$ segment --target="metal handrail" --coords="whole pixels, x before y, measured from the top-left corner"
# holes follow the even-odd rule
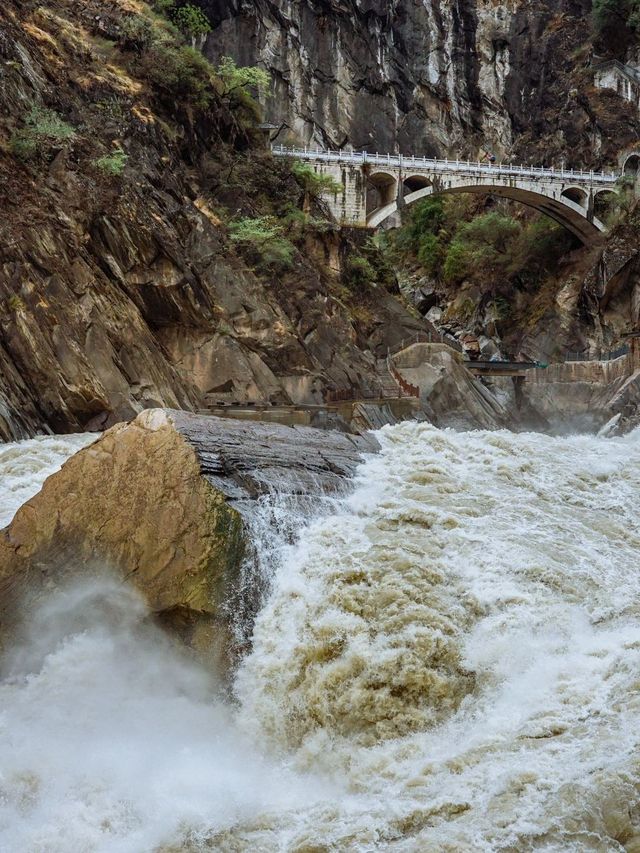
[[[463,346],[453,337],[440,332],[436,330],[431,332],[417,332],[408,339],[404,339],[398,344],[393,347],[387,349],[387,355],[396,355],[403,350],[417,343],[438,343],[443,344],[460,353],[464,352]]]
[[[574,363],[579,362],[605,362],[614,360],[630,353],[629,345],[623,345],[616,350],[604,352],[600,349],[597,355],[590,356],[587,354],[579,352],[569,352],[566,357],[565,361]]]
[[[299,148],[272,145],[272,153],[276,156],[307,160],[364,165],[370,164],[398,168],[424,169],[439,171],[451,171],[461,174],[483,175],[493,177],[515,175],[534,178],[547,177],[563,181],[567,179],[580,183],[614,185],[620,178],[620,174],[577,170],[557,169],[529,166],[517,166],[510,164],[484,164],[479,161],[438,159],[424,156],[388,154],[384,155],[365,152],[335,151],[317,148]]]

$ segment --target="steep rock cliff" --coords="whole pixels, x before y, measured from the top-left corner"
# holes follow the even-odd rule
[[[510,0],[466,0],[425,2],[360,0],[303,0],[294,4],[283,0],[199,0],[214,25],[205,49],[214,60],[227,53],[248,64],[259,62],[273,74],[272,92],[266,103],[269,120],[283,126],[277,142],[296,140],[332,147],[347,145],[372,150],[474,157],[490,149],[506,160],[595,165],[612,161],[620,149],[637,138],[637,111],[613,94],[592,87],[590,27],[591,0]]]
[[[0,152],[0,438],[19,437],[43,428],[60,432],[105,427],[152,406],[202,409],[210,399],[289,402],[321,400],[326,385],[379,387],[375,352],[422,326],[382,284],[356,300],[339,277],[356,245],[332,228],[301,229],[289,269],[278,272],[256,269],[233,246],[227,224],[235,216],[255,217],[299,209],[304,193],[286,164],[274,162],[261,149],[251,119],[237,113],[219,94],[210,70],[201,67],[198,55],[184,54],[171,27],[139,3],[61,0],[47,4],[11,0],[0,9]]]

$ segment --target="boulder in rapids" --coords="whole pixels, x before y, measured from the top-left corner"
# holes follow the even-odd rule
[[[355,469],[361,450],[374,448],[366,439],[305,428],[243,422],[159,409],[144,411],[131,423],[117,425],[67,461],[60,471],[46,481],[41,491],[20,508],[11,524],[0,533],[0,631],[5,637],[43,594],[75,577],[114,572],[141,590],[152,612],[196,650],[217,649],[221,665],[228,650],[228,619],[223,612],[245,556],[246,540],[240,508],[273,487],[306,494],[335,491]]]

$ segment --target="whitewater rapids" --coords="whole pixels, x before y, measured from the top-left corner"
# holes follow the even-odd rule
[[[229,851],[319,853],[323,851],[627,851],[640,852],[640,525],[640,431],[623,438],[447,431],[407,422],[377,434],[382,450],[359,467],[354,490],[330,515],[303,522],[296,544],[282,543],[270,593],[255,623],[252,649],[237,673],[232,704],[220,696],[208,675],[189,663],[145,621],[144,607],[132,593],[109,584],[71,590],[34,616],[31,641],[7,654],[0,691],[0,849],[9,853]]]

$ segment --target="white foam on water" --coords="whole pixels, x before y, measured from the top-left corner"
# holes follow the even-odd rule
[[[101,851],[123,853],[199,847],[219,830],[254,822],[260,815],[304,808],[322,792],[318,784],[288,770],[285,763],[266,760],[235,726],[231,709],[222,701],[210,676],[178,650],[155,627],[145,622],[145,606],[134,592],[114,582],[102,580],[79,584],[55,596],[33,618],[25,645],[11,654],[0,694],[0,849],[11,853]],[[287,819],[295,824],[295,813]]]
[[[0,443],[0,528],[9,524],[18,508],[38,491],[47,477],[56,472],[67,459],[81,448],[96,440],[97,434],[86,433],[64,436],[40,436],[22,442]]]
[[[319,769],[347,780],[354,799],[327,819],[313,815],[300,841],[318,837],[342,850],[614,850],[640,840],[638,741],[640,734],[640,531],[636,514],[640,492],[640,432],[615,441],[587,436],[561,438],[532,434],[442,432],[428,425],[409,423],[381,431],[382,452],[359,469],[358,488],[342,514],[314,523],[280,569],[271,599],[257,620],[252,652],[237,679],[244,723],[258,739],[282,750],[294,749],[298,767]]]
[[[640,528],[636,517],[640,490],[640,432],[622,438],[441,431],[425,424],[405,423],[378,433],[383,450],[360,466],[353,495],[302,529],[298,543],[283,544],[279,560],[270,541],[271,593],[256,622],[252,648],[236,678],[237,707],[224,703],[211,680],[147,624],[142,603],[120,586],[70,590],[33,619],[31,639],[7,657],[0,697],[0,850],[17,851],[270,851],[604,851],[640,849]]]

